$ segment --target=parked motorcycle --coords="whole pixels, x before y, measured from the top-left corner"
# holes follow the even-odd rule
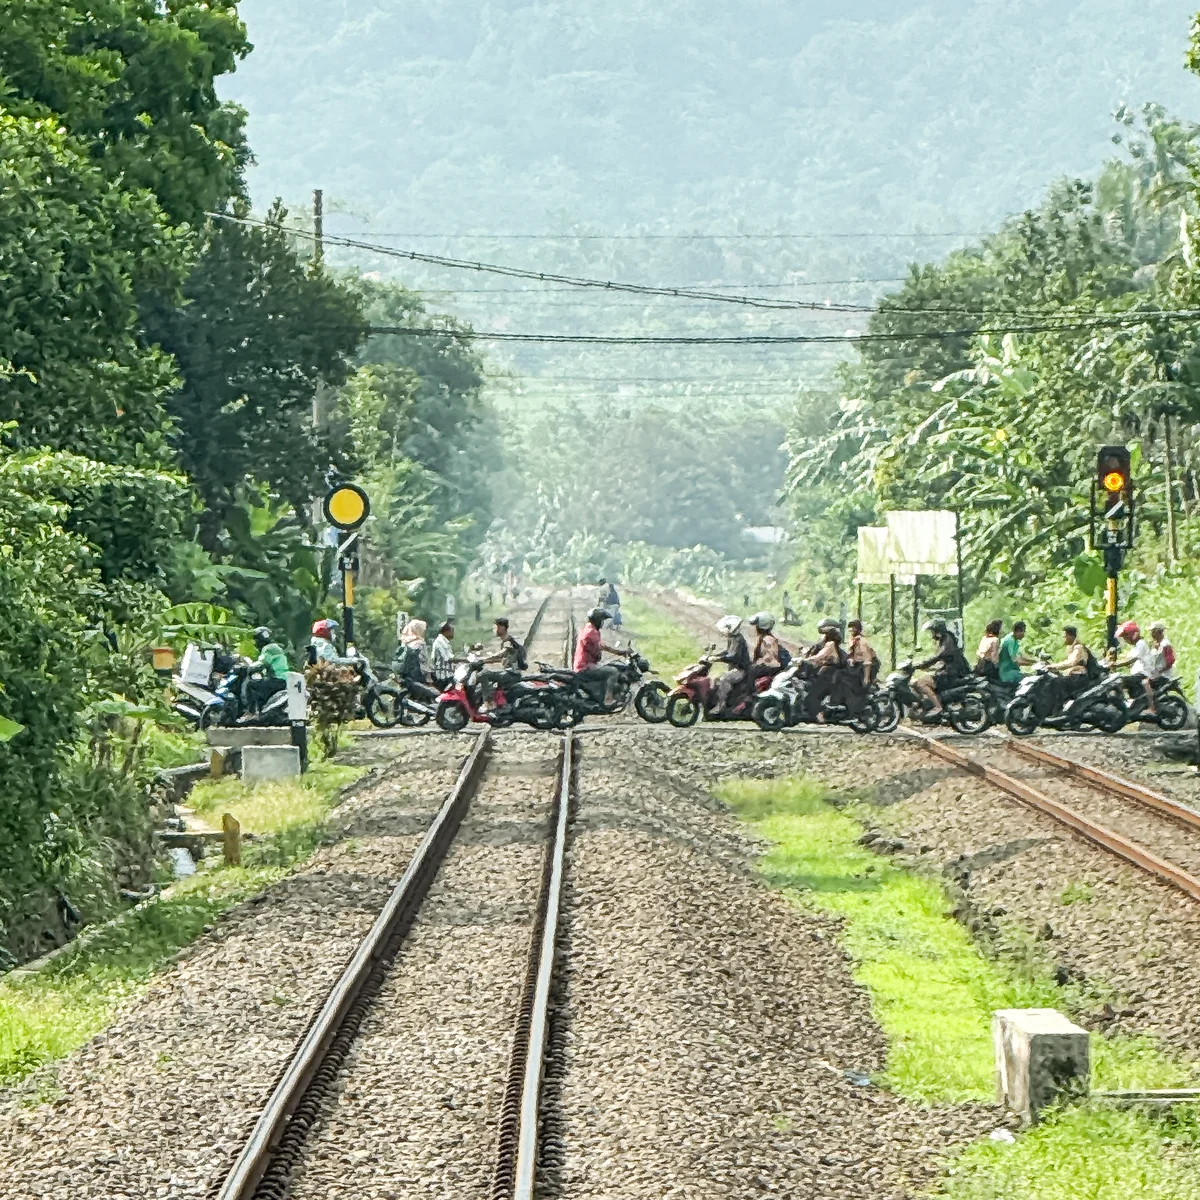
[[[666,706],[666,719],[676,728],[685,728],[695,725],[702,713],[710,720],[752,720],[755,700],[770,686],[771,676],[764,676],[756,680],[754,690],[720,714],[713,714],[712,709],[715,698],[715,682],[710,676],[713,660],[706,656],[683,670],[675,678],[675,688],[670,692]]]
[[[383,729],[392,728],[399,724],[418,725],[428,721],[435,709],[427,705],[422,708],[412,696],[406,681],[397,679],[384,682],[376,676],[369,661],[363,657],[358,657],[355,663],[360,686],[359,701],[360,715],[366,717],[375,727]],[[428,689],[436,694],[437,689]]]
[[[435,720],[440,727],[449,732],[459,732],[471,723],[489,724],[498,727],[506,727],[518,722],[543,730],[560,728],[574,711],[562,683],[542,677],[528,675],[507,688],[497,687],[489,710],[483,709],[481,675],[485,665],[481,659],[471,658],[456,667],[453,684],[438,696]]]
[[[173,710],[196,726],[200,726],[204,710],[214,699],[221,681],[236,662],[236,656],[222,647],[216,647],[206,652],[193,643],[189,643],[184,654],[180,672],[173,676],[174,698],[172,704]]]
[[[242,702],[242,686],[246,679],[251,660],[242,657],[235,660],[218,685],[211,700],[202,711],[199,723],[200,729],[238,725],[273,726],[289,726],[287,689],[283,686],[268,698],[251,720],[246,720],[247,714]]]
[[[912,685],[914,663],[907,661],[890,674],[874,702],[877,731],[886,733],[894,731],[904,715],[924,725],[948,724],[958,733],[975,734],[985,731],[992,723],[980,678],[967,675],[939,693],[944,709],[934,717],[929,714],[929,704]]]
[[[811,676],[811,665],[799,660],[769,680],[769,688],[754,701],[752,717],[762,730],[773,732],[803,723],[846,724],[859,733],[869,733],[875,729],[877,718],[873,698],[869,693],[859,711],[853,711],[846,705],[832,702],[832,696],[825,696],[816,715],[810,715],[810,695],[816,681]]]
[[[1089,686],[1063,703],[1060,681],[1052,670],[1042,664],[1020,681],[1014,697],[1005,710],[1005,725],[1015,736],[1030,736],[1040,727],[1057,730],[1074,730],[1092,728],[1105,733],[1117,733],[1126,724],[1120,678],[1106,672]]]

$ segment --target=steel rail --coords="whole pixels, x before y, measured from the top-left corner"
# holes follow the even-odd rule
[[[938,739],[913,731],[906,731],[908,735],[922,741],[930,752],[972,774],[985,779],[1023,802],[1056,819],[1089,840],[1164,882],[1169,883],[1195,900],[1200,900],[1200,880],[1142,846],[1099,824],[1006,773],[952,749]]]
[[[1102,789],[1136,801],[1191,827],[1200,829],[1200,812],[1141,785],[1036,746],[1030,745],[1010,738],[1006,744],[1009,749],[1033,761],[1056,768],[1066,773],[1084,780]]]
[[[553,980],[570,816],[570,798],[576,749],[573,730],[566,730],[561,747],[551,816],[552,836],[547,845],[537,911],[531,935],[521,1001],[518,1012],[503,1099],[491,1193],[492,1200],[533,1200],[538,1158],[540,1106],[550,1011],[550,994]],[[563,647],[564,663],[571,664],[575,639],[574,611],[569,608]]]
[[[451,843],[482,777],[490,747],[490,730],[484,729],[462,767],[455,784],[413,854],[403,876],[331,991],[284,1069],[230,1171],[215,1194],[216,1200],[246,1200],[285,1196],[292,1164],[318,1114],[325,1087],[332,1084],[358,1029]]]

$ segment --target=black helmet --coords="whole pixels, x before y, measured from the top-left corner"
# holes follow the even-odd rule
[[[839,621],[827,617],[821,620],[817,627],[818,632],[823,634],[835,629],[840,635],[841,631],[841,625]]]
[[[611,614],[606,608],[600,607],[594,607],[586,612],[586,620],[594,625],[598,628],[611,618]]]
[[[260,649],[272,641],[272,634],[270,629],[265,626],[258,626],[253,631],[253,639],[256,647]]]
[[[925,624],[924,629],[937,637],[943,637],[948,631],[948,626],[944,619],[940,618],[933,618]]]

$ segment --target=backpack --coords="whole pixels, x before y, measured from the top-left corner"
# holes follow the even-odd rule
[[[786,669],[791,665],[792,659],[792,655],[788,649],[780,642],[778,656],[781,669]]]
[[[1173,646],[1169,643],[1164,643],[1162,654],[1166,669],[1171,670],[1175,665],[1176,658]]]
[[[1102,672],[1100,664],[1096,657],[1090,649],[1085,647],[1087,655],[1086,668],[1086,675],[1089,680],[1098,680],[1102,677]]]
[[[524,646],[515,638],[509,637],[512,643],[516,653],[516,669],[523,672],[528,669],[528,658]]]

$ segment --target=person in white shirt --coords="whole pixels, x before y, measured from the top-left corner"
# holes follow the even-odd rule
[[[1165,674],[1165,663],[1161,654],[1142,637],[1138,625],[1131,621],[1122,625],[1117,632],[1118,637],[1133,649],[1122,659],[1113,658],[1112,667],[1117,668],[1128,666],[1130,674],[1129,688],[1132,695],[1134,687],[1140,684],[1146,695],[1148,704],[1147,712],[1153,715],[1156,711],[1153,681]]]
[[[438,635],[433,641],[431,651],[431,668],[435,683],[444,688],[453,681],[454,671],[454,654],[452,642],[454,634],[453,622],[447,619],[440,627]]]

